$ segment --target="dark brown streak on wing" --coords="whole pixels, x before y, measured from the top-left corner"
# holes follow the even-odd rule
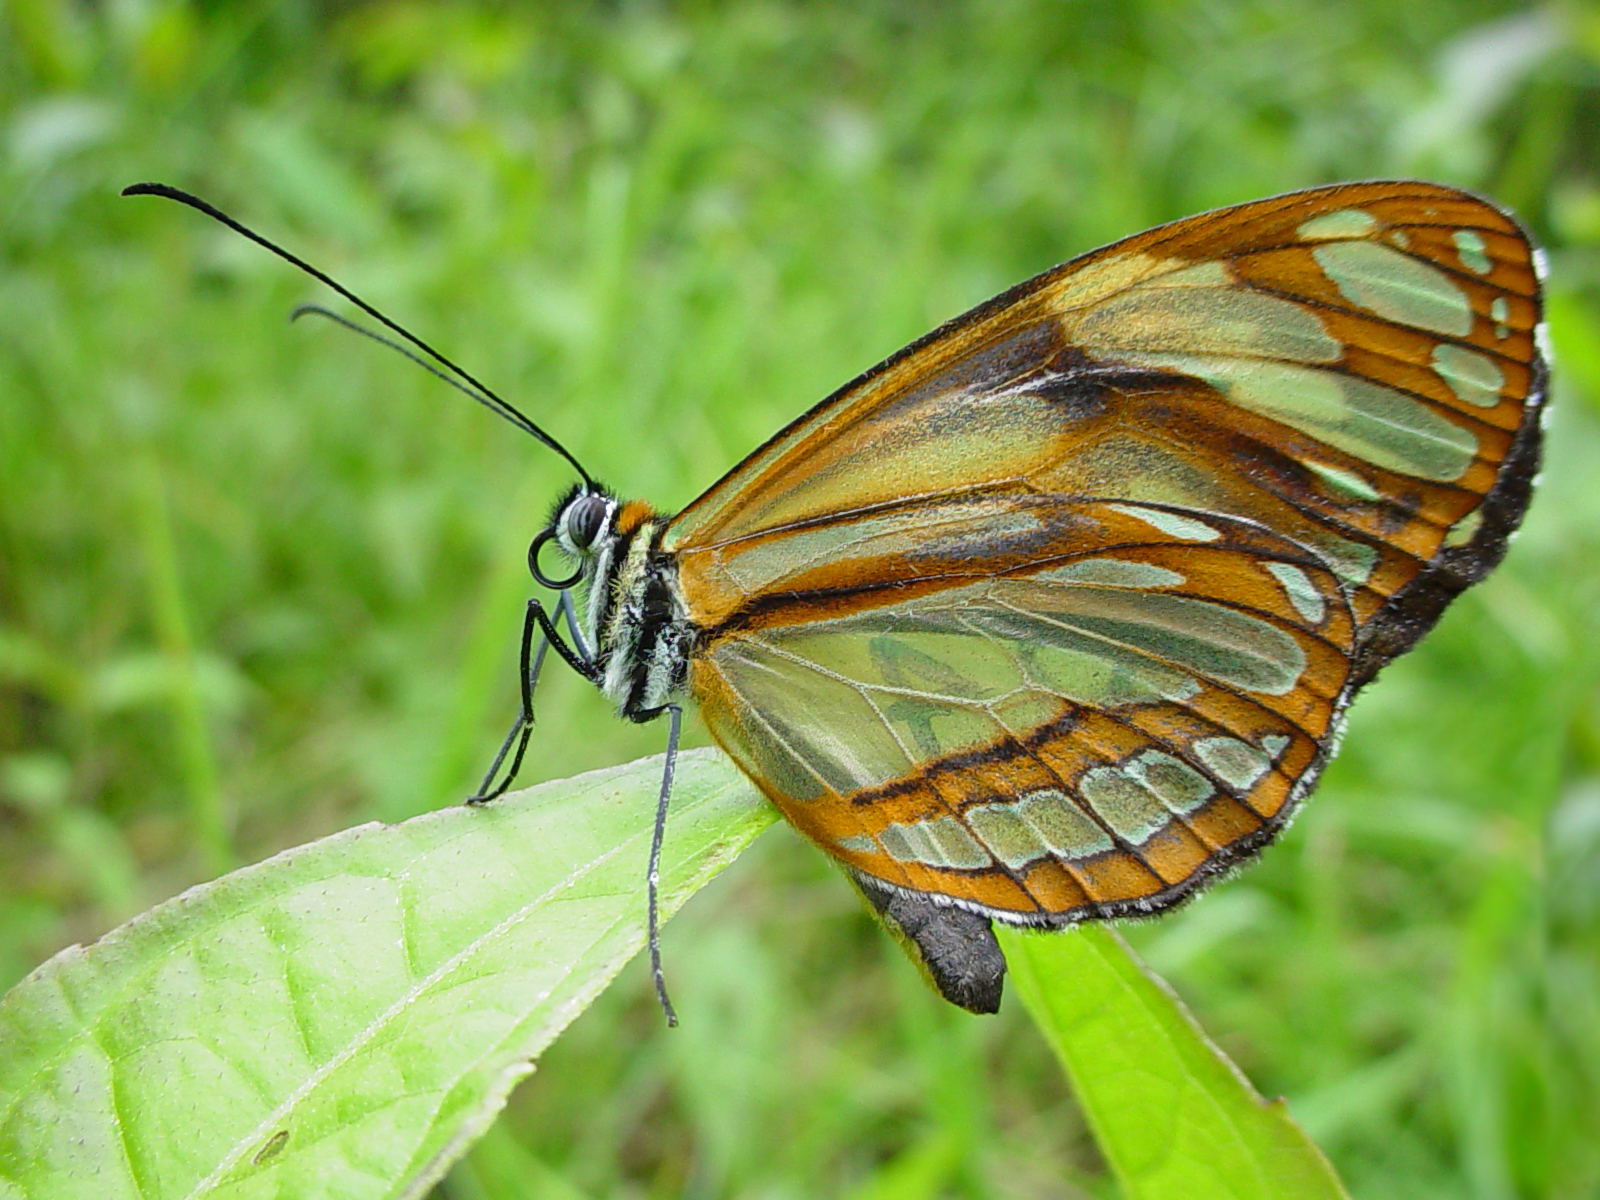
[[[1003,739],[979,748],[943,756],[927,763],[915,774],[851,793],[847,798],[852,805],[867,806],[884,800],[908,795],[924,788],[927,776],[994,764],[1001,764],[1024,758],[1037,762],[1066,791],[1071,787],[1058,773],[1036,758],[1034,752],[1040,746],[1071,734],[1079,726],[1081,706],[1075,706],[1066,716],[1036,729],[1022,739],[1010,733]]]
[[[1076,421],[1099,414],[1108,404],[1108,393],[1138,396],[1169,390],[1175,381],[1186,381],[1190,378],[1172,370],[1132,365],[1112,359],[1091,358],[1078,346],[1066,345],[1033,375],[1020,379],[1003,381],[987,391],[992,394],[1033,394],[1065,408],[1064,418]]]

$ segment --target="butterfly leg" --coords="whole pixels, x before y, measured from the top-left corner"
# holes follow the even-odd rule
[[[677,1018],[666,988],[661,963],[659,901],[660,860],[664,839],[667,812],[681,732],[682,708],[676,704],[671,703],[639,713],[636,719],[647,720],[665,713],[670,720],[662,781],[659,795],[647,872],[648,910],[648,944],[653,978],[659,1001],[670,1027],[677,1025]]]
[[[560,615],[565,619],[572,645],[580,659],[587,663],[593,661],[593,655],[582,632],[576,613],[570,589],[563,589],[560,593],[559,607]]]
[[[466,803],[475,805],[489,802],[506,792],[518,773],[531,736],[533,721],[533,697],[547,652],[552,646],[566,663],[585,678],[593,678],[593,667],[584,650],[581,638],[576,638],[579,649],[575,650],[562,639],[555,623],[536,598],[529,602],[524,622],[519,661],[519,674],[521,686],[521,708],[476,793],[468,798]],[[578,633],[569,595],[564,590],[558,615],[564,611],[574,635]],[[499,785],[494,787],[494,781],[509,753],[512,761]]]

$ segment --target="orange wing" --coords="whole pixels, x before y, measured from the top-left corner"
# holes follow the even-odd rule
[[[1534,249],[1514,221],[1490,203],[1455,189],[1417,182],[1379,182],[1320,188],[1203,214],[1135,236],[1043,273],[945,325],[852,382],[773,438],[679,515],[668,532],[667,548],[715,559],[689,603],[714,622],[772,584],[764,567],[747,573],[743,560],[783,558],[773,544],[790,536],[822,546],[832,534],[805,532],[909,498],[956,495],[987,484],[1012,484],[1042,494],[1121,497],[1245,517],[1314,548],[1350,588],[1361,632],[1357,675],[1363,679],[1425,632],[1450,598],[1492,566],[1525,506],[1537,459],[1544,370],[1535,336],[1541,311]]]

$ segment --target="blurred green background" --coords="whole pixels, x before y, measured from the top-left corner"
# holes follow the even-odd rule
[[[147,178],[195,189],[318,263],[515,399],[622,493],[680,506],[782,423],[933,324],[1058,260],[1171,217],[1333,179],[1416,175],[1477,188],[1516,208],[1550,250],[1556,382],[1543,489],[1506,564],[1358,702],[1341,757],[1283,843],[1196,905],[1127,934],[1268,1096],[1282,1094],[1361,1198],[1600,1196],[1600,330],[1600,7],[1457,0],[1288,0],[551,6],[6,0],[0,22],[0,982],[219,871],[362,820],[395,820],[467,795],[511,715],[527,541],[570,476],[554,457],[397,357],[325,324],[286,325],[292,305],[329,298],[307,279],[190,211],[115,191]],[[664,947],[684,1027],[666,1034],[639,963],[569,1031],[440,1194],[456,1197],[1076,1197],[1114,1194],[1059,1074],[1013,998],[998,1019],[970,1019],[933,998],[818,855],[782,830],[768,835],[668,929]],[[599,697],[557,668],[546,677],[528,783],[659,751],[664,731],[619,724]]]

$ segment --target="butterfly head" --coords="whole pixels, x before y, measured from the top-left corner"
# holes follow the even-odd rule
[[[563,593],[583,585],[582,618],[569,614],[584,672],[629,720],[652,720],[684,683],[692,631],[674,582],[675,570],[671,554],[660,549],[668,520],[643,500],[621,501],[604,489],[587,482],[573,488],[556,507],[544,530],[533,541],[529,550],[529,567],[537,583]],[[541,563],[541,554],[551,542],[574,566],[569,576],[552,578]]]
[[[557,504],[546,527],[532,542],[529,549],[529,569],[536,581],[555,590],[565,590],[594,572],[602,550],[615,536],[615,523],[618,506],[615,497],[596,485],[584,483],[574,486]],[[540,565],[541,553],[548,542],[553,542],[563,555],[575,564],[575,570],[566,577],[551,577]]]

